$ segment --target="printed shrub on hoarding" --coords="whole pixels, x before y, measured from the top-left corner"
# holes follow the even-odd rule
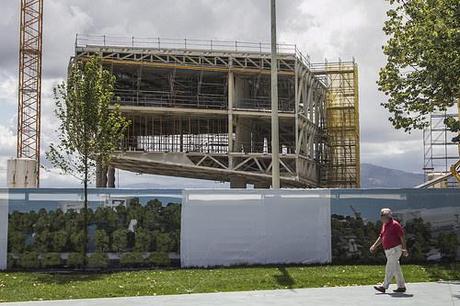
[[[107,268],[108,266],[108,258],[107,254],[98,252],[97,252],[88,256],[88,262],[87,264],[89,268]]]

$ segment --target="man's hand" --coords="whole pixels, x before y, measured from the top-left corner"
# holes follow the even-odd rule
[[[404,257],[408,257],[409,255],[408,251],[406,249],[402,249],[402,254]]]
[[[377,249],[378,248],[374,245],[372,245],[369,250],[371,253],[375,253]]]

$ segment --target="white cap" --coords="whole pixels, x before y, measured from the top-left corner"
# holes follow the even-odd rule
[[[380,215],[383,216],[390,217],[390,218],[392,217],[392,213],[391,209],[387,208],[382,208],[380,212]]]

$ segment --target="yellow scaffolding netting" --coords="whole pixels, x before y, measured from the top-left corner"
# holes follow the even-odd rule
[[[326,125],[327,139],[326,162],[326,175],[325,180],[327,187],[336,188],[360,188],[360,142],[359,119],[359,99],[358,76],[358,68],[356,63],[352,62],[343,62],[325,63],[325,73],[329,89],[326,104]]]

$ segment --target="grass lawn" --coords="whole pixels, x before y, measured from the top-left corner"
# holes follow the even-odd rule
[[[384,279],[384,266],[350,265],[335,265],[333,266],[253,267],[210,269],[147,270],[131,272],[75,274],[25,273],[20,272],[8,273],[0,273],[0,302],[35,300],[70,299],[85,298],[156,295],[197,293],[204,292],[235,291],[272,289],[297,288],[376,284]],[[445,280],[460,280],[460,263],[448,265],[403,265],[403,271],[408,282],[419,282]]]

